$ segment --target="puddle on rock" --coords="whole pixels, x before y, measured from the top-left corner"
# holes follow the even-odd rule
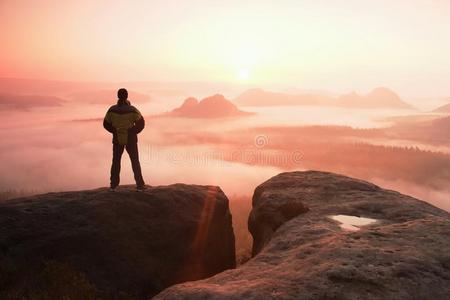
[[[334,216],[330,216],[330,218],[340,223],[340,227],[345,230],[354,231],[360,230],[360,228],[359,227],[375,223],[378,220],[369,218],[361,217],[346,215],[332,215]]]

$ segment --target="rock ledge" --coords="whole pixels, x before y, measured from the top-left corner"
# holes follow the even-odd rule
[[[122,299],[147,299],[169,286],[180,282],[208,277],[235,266],[234,238],[227,198],[219,187],[177,184],[167,186],[150,187],[144,192],[137,192],[130,186],[121,187],[114,193],[105,188],[83,191],[52,193],[7,201],[0,204],[0,298],[27,296],[61,299],[67,295],[58,294],[58,289],[67,294],[72,285],[80,284],[74,288],[81,298]],[[71,277],[58,288],[54,284],[69,273]]]

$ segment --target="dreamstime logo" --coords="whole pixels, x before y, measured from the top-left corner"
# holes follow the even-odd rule
[[[229,167],[235,166],[231,163],[243,163],[249,165],[274,166],[290,168],[297,167],[304,162],[304,155],[300,150],[288,151],[283,151],[271,149],[262,149],[268,142],[267,136],[259,136],[255,138],[255,145],[258,149],[253,148],[231,149],[224,150],[220,149],[201,150],[197,149],[173,151],[175,150],[148,146],[145,155],[142,156],[142,163],[161,164],[169,164],[187,166],[206,166]]]
[[[258,148],[262,148],[268,144],[269,142],[269,138],[265,135],[257,135],[254,140],[254,145]]]
[[[296,164],[300,164],[302,162],[303,158],[304,157],[302,152],[300,151],[293,151],[290,156],[291,156],[291,159],[292,163]]]

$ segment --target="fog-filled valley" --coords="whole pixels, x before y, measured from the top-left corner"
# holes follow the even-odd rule
[[[123,86],[130,90],[130,102],[139,109],[146,121],[146,128],[139,136],[140,158],[146,182],[153,186],[178,182],[219,185],[230,199],[236,231],[238,257],[245,258],[252,241],[246,229],[247,216],[251,208],[250,201],[254,189],[258,184],[283,171],[314,169],[339,173],[371,181],[384,187],[423,199],[443,209],[450,210],[450,117],[444,106],[436,111],[419,109],[406,105],[389,107],[389,99],[382,99],[382,105],[378,108],[372,94],[370,107],[346,105],[329,105],[295,102],[301,96],[289,98],[290,103],[280,101],[281,105],[275,105],[280,93],[270,93],[271,105],[239,105],[243,96],[248,97],[247,87],[236,86],[178,83],[75,83],[51,81],[0,79],[0,113],[2,120],[0,131],[4,142],[0,144],[3,171],[0,180],[2,199],[44,192],[93,188],[108,185],[111,156],[111,136],[102,127],[103,118],[107,109],[116,102],[116,89]],[[121,184],[133,183],[133,178],[128,157],[124,156],[122,163]],[[401,98],[390,91],[397,102]],[[353,101],[365,101],[365,95]],[[190,96],[198,99],[185,101]]]
[[[116,102],[115,87],[125,86],[130,88],[130,100],[146,118],[146,128],[139,136],[140,158],[145,179],[152,186],[179,182],[220,186],[229,198],[235,226],[238,261],[249,257],[251,238],[246,228],[247,217],[251,208],[250,199],[255,187],[272,176],[284,171],[315,169],[339,173],[371,181],[384,187],[420,198],[449,211],[450,181],[450,117],[441,108],[438,112],[422,111],[411,107],[390,109],[386,106],[365,108],[340,107],[318,104],[291,103],[287,105],[274,105],[280,95],[273,92],[270,106],[237,106],[242,87],[226,87],[181,83],[166,84],[144,83],[70,83],[51,81],[31,81],[2,79],[0,83],[3,92],[0,98],[2,103],[0,132],[4,141],[0,146],[3,168],[0,184],[3,199],[38,193],[92,188],[108,185],[111,150],[111,136],[102,127],[103,116],[108,108]],[[133,183],[133,178],[128,158],[125,154],[122,164],[121,184]],[[199,99],[184,101],[191,96]]]

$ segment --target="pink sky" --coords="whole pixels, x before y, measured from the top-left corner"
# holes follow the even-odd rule
[[[214,81],[331,90],[337,92],[352,90],[366,91],[377,86],[388,86],[409,97],[450,96],[450,2],[445,0],[421,0],[373,1],[367,0],[331,1],[117,1],[17,0],[0,2],[0,34],[2,45],[0,77],[22,77],[71,80],[120,81],[142,80],[157,81]]]

